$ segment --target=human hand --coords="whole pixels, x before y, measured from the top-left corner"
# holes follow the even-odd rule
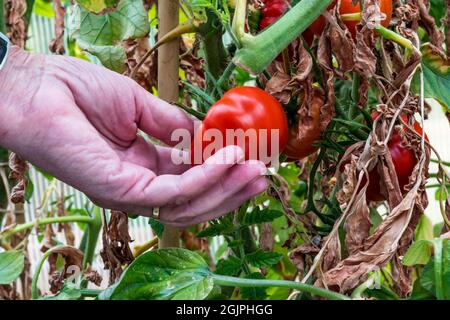
[[[248,199],[265,190],[267,182],[261,175],[266,169],[263,163],[257,162],[238,164],[244,156],[242,150],[233,146],[223,149],[200,166],[176,165],[171,160],[172,148],[153,145],[138,134],[138,129],[170,146],[174,145],[179,141],[171,141],[171,134],[176,129],[183,128],[193,133],[193,122],[182,111],[151,95],[133,81],[116,73],[79,59],[59,56],[31,55],[13,46],[6,68],[0,72],[0,144],[63,181],[84,192],[94,203],[106,208],[150,216],[154,207],[160,208],[160,218],[163,223],[181,227],[210,220],[234,209]],[[227,160],[219,165],[221,159]]]

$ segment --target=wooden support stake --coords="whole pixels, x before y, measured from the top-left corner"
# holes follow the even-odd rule
[[[158,53],[158,94],[160,98],[169,102],[175,102],[178,100],[179,90],[178,86],[179,74],[179,41],[178,39],[159,48]],[[179,25],[179,4],[178,0],[165,0],[158,2],[158,34],[160,38]],[[159,244],[159,248],[170,247],[179,247],[180,243],[179,230],[168,226],[165,226],[164,232]]]

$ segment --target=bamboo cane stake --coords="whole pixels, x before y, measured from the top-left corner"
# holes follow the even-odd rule
[[[178,39],[159,48],[158,55],[158,94],[160,98],[170,102],[177,102],[179,91],[178,85],[179,75],[179,43]],[[179,7],[178,0],[164,0],[162,1],[158,1],[158,34],[160,38],[173,29],[178,26],[179,20]],[[164,232],[159,244],[159,248],[170,247],[179,247],[180,245],[179,230],[173,227],[165,226]]]

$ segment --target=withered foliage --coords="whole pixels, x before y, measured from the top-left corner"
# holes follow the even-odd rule
[[[17,291],[15,283],[14,284],[2,285],[0,285],[0,300],[16,300],[20,299],[20,296],[18,292]]]
[[[84,273],[84,279],[95,284],[97,286],[101,286],[102,281],[103,279],[101,275],[95,270],[90,267],[92,266],[88,266],[88,267]]]
[[[182,39],[180,39],[180,67],[185,73],[186,79],[189,83],[198,87],[204,90],[206,83],[205,78],[205,74],[203,66],[204,64],[204,59],[198,56],[198,47],[197,39],[191,46]]]
[[[132,241],[128,231],[128,217],[126,213],[118,211],[111,211],[109,222],[106,225],[106,215],[104,212],[104,220],[102,237],[103,243],[103,247],[100,254],[104,263],[104,268],[110,271],[109,278],[109,284],[112,284],[119,278],[123,271],[122,267],[132,262],[134,258],[131,250],[129,244]]]
[[[417,50],[406,58],[401,48],[389,41],[381,38],[373,30],[373,26],[382,16],[376,1],[364,0],[361,23],[358,25],[356,39],[352,38],[335,9],[323,14],[328,22],[317,44],[317,61],[321,71],[328,103],[334,107],[334,79],[348,79],[351,72],[360,78],[358,107],[363,108],[367,103],[369,86],[375,86],[380,92],[377,110],[379,114],[368,139],[348,147],[336,166],[335,181],[338,187],[337,198],[342,214],[335,223],[331,232],[316,245],[308,241],[290,253],[291,260],[302,276],[308,269],[304,281],[314,274],[317,285],[347,294],[367,279],[370,273],[391,264],[390,276],[394,284],[394,289],[401,297],[405,297],[412,291],[412,270],[402,264],[402,258],[413,241],[414,230],[428,203],[425,189],[430,158],[430,147],[412,128],[413,114],[427,111],[419,99],[410,92],[410,84],[420,62],[420,55]],[[398,32],[418,47],[415,34],[419,25],[425,29],[433,45],[441,50],[444,38],[428,13],[427,2],[411,0],[396,6],[395,11]],[[417,161],[404,192],[401,190],[387,143],[394,132],[400,135],[404,146],[413,151]],[[366,194],[370,180],[368,172],[376,169],[380,178],[380,190],[387,201],[388,214],[377,227],[372,225]],[[269,81],[268,87],[284,104],[288,99],[283,91],[295,92],[290,86],[292,81],[279,66],[274,74],[275,80]],[[322,179],[329,176],[325,165],[319,169],[323,174]],[[340,239],[339,228],[344,230],[345,237]]]
[[[65,53],[64,42],[64,38],[65,22],[64,24],[65,9],[60,0],[54,0],[55,16],[55,38],[50,42],[49,47],[50,51],[54,53],[62,55]]]
[[[25,16],[27,9],[27,0],[5,0],[4,4],[6,19],[7,35],[10,39],[13,44],[18,46],[24,48],[27,37],[27,25],[26,21]]]
[[[75,241],[75,236],[72,229],[70,224],[68,223],[60,223],[58,226],[58,232],[64,231],[65,241],[66,239],[66,244],[70,245],[74,245]],[[63,193],[58,200],[57,205],[57,215],[60,217],[67,216],[67,211],[66,211],[64,195]]]
[[[15,204],[20,203],[24,203],[25,199],[25,193],[28,183],[28,179],[26,176],[28,169],[28,164],[15,153],[10,153],[9,162],[9,166],[11,170],[9,178],[14,180],[18,183],[11,189],[11,199],[10,197],[11,202]]]
[[[82,268],[83,256],[83,252],[75,247],[69,246],[61,246],[53,249],[51,254],[48,259],[49,267],[50,265],[49,272],[50,277],[49,282],[50,286],[50,290],[54,295],[60,290],[63,284],[65,279],[71,276],[75,276],[81,272]],[[58,272],[56,264],[58,256],[59,254],[64,258],[65,263],[62,270]]]
[[[135,39],[131,39],[124,41],[124,46],[126,54],[126,60],[125,62],[126,68],[124,75],[130,76],[134,70],[138,62],[141,61],[144,56],[150,49],[150,45],[148,36],[143,38]],[[152,93],[153,88],[157,86],[157,61],[158,53],[154,52],[149,58],[147,58],[140,68],[136,70],[136,74],[134,76],[135,80],[144,88]]]
[[[191,232],[190,230],[186,229],[181,230],[180,234],[180,238],[185,248],[190,250],[193,251],[197,251],[208,252],[209,250],[208,244],[208,240],[209,239],[196,237],[196,234],[203,230],[206,226],[206,224],[202,224],[202,225],[195,226],[195,231]]]

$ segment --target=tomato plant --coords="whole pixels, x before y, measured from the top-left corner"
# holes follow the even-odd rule
[[[265,6],[262,10],[261,15],[262,19],[260,20],[259,29],[263,30],[272,24],[276,21],[285,13],[288,8],[288,6],[291,1],[283,0],[267,0],[264,2]],[[321,16],[315,20],[303,33],[302,35],[308,45],[311,45],[314,39],[314,36],[317,36],[321,34],[325,26],[325,17]],[[327,8],[332,8],[335,2],[334,0],[332,4]]]
[[[208,157],[216,152],[224,146],[233,144],[241,146],[245,151],[246,159],[261,159],[260,152],[264,152],[264,156],[272,157],[271,150],[274,135],[278,135],[277,144],[280,153],[285,147],[287,139],[287,121],[286,116],[280,104],[276,99],[266,92],[256,87],[235,87],[224,94],[222,98],[213,105],[208,111],[202,125],[199,128],[194,139],[191,155],[193,162],[197,164],[203,162]],[[232,134],[231,130],[241,130],[245,136],[242,140],[237,136],[227,140],[227,134]],[[221,134],[219,138],[208,137],[209,134],[214,134],[214,130]],[[251,141],[252,137],[257,139],[255,148],[252,154],[250,147],[256,143]],[[212,145],[216,143],[218,147]],[[201,150],[201,154],[197,153]]]

